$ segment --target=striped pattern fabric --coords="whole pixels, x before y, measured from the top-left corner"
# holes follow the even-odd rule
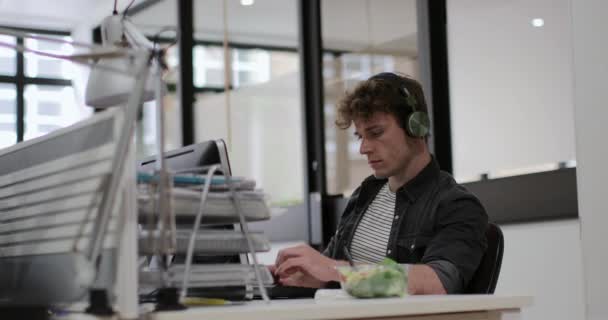
[[[378,263],[386,257],[387,245],[394,217],[396,195],[389,190],[388,182],[386,183],[379,192],[364,214],[355,231],[351,244],[350,251],[354,261],[365,263]]]

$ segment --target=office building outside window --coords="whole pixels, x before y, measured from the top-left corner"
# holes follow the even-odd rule
[[[15,75],[16,69],[16,51],[4,47],[0,47],[0,75],[11,76]],[[16,44],[16,40],[13,36],[0,35],[0,41],[4,43],[11,44]]]
[[[16,134],[16,90],[14,84],[0,83],[0,148],[7,147],[15,143],[17,139]]]
[[[232,62],[231,85],[235,88],[246,85],[251,85],[266,82],[270,80],[270,51],[261,49],[241,49],[233,48],[231,51]],[[195,46],[194,53],[194,82],[196,87],[224,87],[224,57],[223,48],[218,46],[204,45]]]
[[[24,92],[25,108],[25,127],[24,140],[31,139],[51,132],[55,130],[72,124],[87,116],[90,113],[78,107],[75,100],[75,93],[73,87],[63,86],[39,85],[27,85]]]
[[[77,71],[71,62],[37,55],[29,52],[21,53],[9,48],[0,48],[0,147],[7,147],[21,141],[34,138],[72,124],[92,114],[92,109],[79,104],[76,93],[71,82]],[[75,51],[71,44],[44,40],[6,36],[0,36],[0,41],[13,44],[22,44],[27,48],[53,54],[69,55]],[[45,31],[39,33],[46,37],[54,37],[58,39],[70,41],[71,37],[65,33]]]

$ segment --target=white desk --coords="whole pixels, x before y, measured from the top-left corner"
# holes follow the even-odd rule
[[[149,313],[146,319],[152,320],[215,320],[219,319],[228,320],[268,320],[283,319],[288,320],[303,319],[314,320],[337,319],[376,319],[395,320],[399,319],[416,320],[520,320],[521,308],[531,305],[533,298],[525,296],[462,295],[452,295],[450,296],[409,296],[402,298],[350,300],[316,300],[310,299],[288,300],[274,300],[267,304],[262,301],[254,301],[241,305],[204,307],[192,308],[183,311],[175,312]]]

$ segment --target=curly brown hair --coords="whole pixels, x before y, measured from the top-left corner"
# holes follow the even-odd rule
[[[375,112],[383,112],[391,114],[397,119],[400,126],[405,130],[405,123],[408,115],[413,111],[411,107],[400,90],[406,89],[416,99],[416,111],[427,112],[427,106],[424,97],[422,87],[419,82],[409,77],[392,73],[390,77],[380,77],[377,75],[359,83],[352,91],[346,93],[338,103],[336,125],[342,129],[347,129],[357,119],[370,119]]]

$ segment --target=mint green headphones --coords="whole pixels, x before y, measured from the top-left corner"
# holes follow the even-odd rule
[[[418,110],[418,103],[414,95],[410,93],[403,79],[395,73],[387,72],[383,72],[373,76],[368,80],[378,80],[385,81],[389,83],[398,90],[400,95],[404,97],[406,104],[410,107],[411,111],[405,116],[405,119],[401,119],[403,128],[404,128],[409,136],[416,138],[424,138],[430,133],[430,120],[428,115],[426,112]]]

